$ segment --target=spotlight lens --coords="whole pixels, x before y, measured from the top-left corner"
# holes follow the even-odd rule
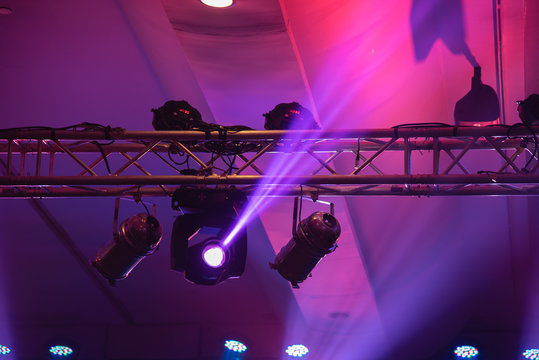
[[[234,352],[241,353],[246,351],[247,347],[242,343],[238,341],[234,340],[228,340],[226,341],[225,342],[225,347],[230,350]]]
[[[523,356],[527,359],[539,359],[539,349],[528,349],[523,352]]]
[[[11,349],[6,346],[2,345],[0,345],[0,355],[6,355],[10,353],[11,351]]]
[[[212,244],[205,247],[203,251],[203,258],[206,264],[213,268],[217,268],[223,265],[225,258],[225,254],[223,250],[218,244]]]
[[[307,347],[303,345],[298,344],[294,345],[289,345],[285,351],[290,357],[302,357],[306,355],[309,351]]]
[[[233,4],[233,0],[201,0],[201,2],[208,6],[222,8],[231,6]]]
[[[63,356],[67,356],[72,354],[74,350],[69,347],[61,345],[56,345],[58,346],[51,346],[49,350],[49,351],[52,355]]]
[[[464,358],[476,358],[479,352],[475,347],[471,346],[460,346],[455,349],[454,353],[459,357]]]

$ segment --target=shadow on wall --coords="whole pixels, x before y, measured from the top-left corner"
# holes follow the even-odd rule
[[[415,57],[417,62],[424,61],[428,56],[435,42],[439,39],[443,42],[452,53],[456,55],[464,55],[473,67],[478,67],[479,65],[470,50],[465,40],[465,30],[463,18],[462,0],[413,0],[410,15],[410,22],[414,46]]]

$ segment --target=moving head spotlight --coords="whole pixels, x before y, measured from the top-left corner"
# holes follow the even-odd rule
[[[290,103],[279,103],[274,109],[263,115],[265,119],[264,129],[268,130],[276,130],[299,129],[303,130],[316,129],[320,129],[311,112],[296,102]]]
[[[194,189],[180,188],[174,193],[172,202],[174,210],[182,210],[184,214],[177,217],[173,226],[171,244],[171,268],[184,273],[186,279],[193,283],[205,285],[215,285],[229,278],[237,278],[243,274],[245,267],[247,252],[247,237],[245,226],[227,243],[224,242],[236,224],[239,217],[239,211],[246,201],[245,195],[236,189]]]

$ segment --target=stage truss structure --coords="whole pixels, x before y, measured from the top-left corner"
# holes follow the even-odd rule
[[[512,126],[467,127],[409,125],[386,129],[320,131],[316,130],[292,131],[126,131],[122,129],[90,130],[18,129],[0,131],[0,197],[9,198],[82,197],[110,196],[117,197],[170,196],[178,187],[211,188],[235,187],[253,196],[296,196],[302,194],[316,199],[321,196],[366,196],[371,195],[406,196],[515,195],[539,195],[539,164],[537,147],[539,127]]]

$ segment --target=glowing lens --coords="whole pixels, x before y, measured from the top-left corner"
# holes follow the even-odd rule
[[[475,347],[471,346],[460,346],[455,349],[454,353],[459,357],[464,358],[474,358],[478,355],[478,351]]]
[[[238,341],[234,340],[228,340],[226,341],[225,342],[225,347],[230,350],[234,352],[241,353],[246,351],[247,347],[242,343]]]
[[[69,347],[61,345],[56,345],[58,346],[51,346],[49,350],[49,351],[52,355],[63,356],[68,356],[72,354],[74,350]]]
[[[302,357],[306,355],[309,351],[307,347],[303,345],[298,344],[294,345],[289,345],[285,351],[290,357]]]
[[[225,258],[225,254],[222,248],[218,245],[214,244],[210,244],[204,248],[203,253],[203,258],[206,264],[213,268],[217,268],[223,265]]]
[[[201,0],[201,2],[208,6],[222,8],[231,6],[233,4],[233,0]]]
[[[527,359],[539,359],[539,349],[528,349],[523,352],[523,356]]]
[[[11,351],[11,349],[5,346],[1,345],[0,346],[0,355],[6,355],[10,353]]]

